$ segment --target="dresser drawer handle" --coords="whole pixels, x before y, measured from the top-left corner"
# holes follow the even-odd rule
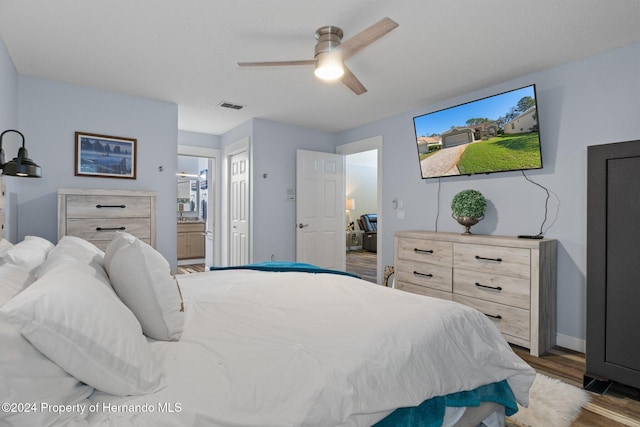
[[[425,250],[417,248],[414,248],[414,252],[419,253],[426,253],[433,254],[434,251],[432,250]]]
[[[120,227],[96,227],[96,231],[109,231],[120,230],[124,230],[127,228],[123,226]]]
[[[502,259],[500,258],[492,258],[482,257],[477,255],[476,254],[475,259],[480,260],[493,261],[498,262],[502,262]]]
[[[96,204],[96,208],[122,208],[122,209],[126,208],[126,205],[102,205],[98,204],[97,206]]]
[[[486,285],[482,285],[482,284],[476,282],[475,285],[477,287],[485,288],[494,290],[501,291],[502,289],[502,287],[498,286],[499,287],[494,287]]]
[[[484,313],[482,313],[486,315],[485,316],[495,319],[499,320],[503,318],[502,317],[501,315],[495,315]]]
[[[414,271],[413,274],[419,276],[428,277],[430,278],[434,276],[431,274],[423,273],[416,271]]]

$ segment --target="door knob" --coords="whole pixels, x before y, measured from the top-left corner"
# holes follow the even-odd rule
[[[301,229],[306,227],[310,224],[306,224],[300,223],[298,225],[298,229],[299,227]]]

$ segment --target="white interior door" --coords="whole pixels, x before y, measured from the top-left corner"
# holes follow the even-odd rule
[[[249,263],[249,190],[248,155],[247,151],[243,151],[229,157],[229,224],[230,228],[229,233],[229,266],[241,265]]]
[[[345,270],[345,168],[343,155],[302,150],[297,150],[297,161],[296,184],[297,189],[296,214],[296,260],[325,268]]]

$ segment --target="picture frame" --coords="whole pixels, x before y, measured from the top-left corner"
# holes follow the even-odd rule
[[[113,136],[81,132],[75,132],[75,176],[101,177],[106,178],[136,179],[137,163],[137,139],[133,138]]]

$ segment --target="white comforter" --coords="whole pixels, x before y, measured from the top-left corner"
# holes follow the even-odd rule
[[[185,329],[180,342],[153,342],[151,347],[166,369],[167,387],[151,396],[115,397],[96,392],[92,397],[93,409],[88,419],[91,425],[182,426],[347,426],[368,426],[383,418],[396,408],[416,405],[432,397],[475,388],[481,385],[507,379],[519,402],[526,405],[535,372],[515,355],[491,322],[476,310],[451,302],[429,298],[375,285],[346,276],[290,272],[278,273],[241,270],[229,270],[178,276],[185,302]]]

